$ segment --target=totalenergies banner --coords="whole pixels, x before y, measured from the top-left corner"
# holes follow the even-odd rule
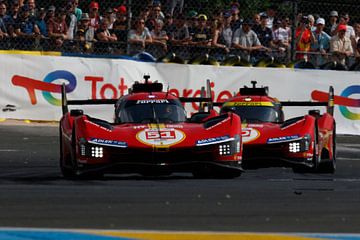
[[[281,101],[312,101],[321,99],[321,96],[328,92],[329,86],[333,86],[335,90],[335,115],[338,133],[360,135],[360,73],[356,72],[267,68],[225,67],[198,65],[190,65],[155,63],[147,63],[117,59],[106,59],[18,55],[0,55],[1,70],[0,75],[0,118],[43,120],[57,120],[61,118],[60,96],[61,84],[65,82],[68,99],[93,99],[118,98],[127,93],[134,81],[142,81],[143,75],[150,75],[152,81],[158,80],[164,84],[164,88],[173,94],[186,97],[199,97],[201,87],[205,85],[208,78],[211,82],[211,86],[215,101],[223,101],[232,96],[244,85],[251,86],[251,81],[256,80],[259,86],[269,86],[269,95],[277,98]],[[85,113],[111,121],[114,113],[113,106],[73,106],[71,107],[84,109]],[[286,118],[304,115],[311,108],[297,107],[287,107],[284,109]],[[199,105],[193,103],[187,103],[186,108],[189,114],[196,111]],[[314,107],[321,110],[325,112],[325,107]]]

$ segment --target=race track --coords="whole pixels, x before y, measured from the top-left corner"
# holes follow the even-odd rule
[[[159,178],[144,178],[137,175],[128,175],[124,176],[108,175],[102,180],[94,180],[72,181],[63,179],[58,169],[58,127],[54,125],[50,126],[16,125],[0,124],[0,227],[9,227],[108,229],[134,229],[157,230],[196,231],[276,232],[360,233],[360,137],[338,136],[338,170],[336,174],[294,174],[290,169],[276,168],[246,171],[241,177],[231,180],[203,180],[193,179],[191,175],[180,174]]]

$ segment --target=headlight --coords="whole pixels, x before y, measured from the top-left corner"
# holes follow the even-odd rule
[[[292,142],[289,143],[289,152],[294,153],[303,152],[308,151],[310,146],[311,140],[311,136],[307,134],[300,140]]]
[[[92,157],[101,158],[103,157],[103,147],[91,147],[91,155]]]
[[[231,141],[224,143],[218,145],[219,151],[219,155],[224,156],[228,155],[232,155],[236,153],[239,153],[241,149],[241,140],[239,135],[236,135],[233,141]]]
[[[222,155],[231,155],[231,147],[230,143],[225,143],[227,144],[223,144],[219,145],[219,154]]]

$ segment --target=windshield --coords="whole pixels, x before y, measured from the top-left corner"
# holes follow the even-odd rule
[[[225,112],[232,111],[234,112],[241,117],[241,121],[244,122],[281,122],[281,114],[275,109],[271,107],[251,107],[248,106],[244,107],[225,107],[220,111]]]
[[[125,123],[172,123],[183,122],[186,120],[186,116],[185,111],[181,104],[176,102],[172,100],[164,100],[154,101],[150,100],[148,101],[138,100],[136,101],[127,101],[124,107],[119,110],[118,115],[118,122]]]

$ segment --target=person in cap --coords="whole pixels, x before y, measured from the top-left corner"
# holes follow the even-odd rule
[[[47,26],[45,18],[46,16],[46,10],[44,8],[40,8],[38,11],[38,16],[36,18],[35,23],[36,25],[39,29],[41,36],[42,37],[46,37],[48,36],[47,31]]]
[[[338,20],[339,16],[337,11],[331,11],[329,17],[329,25],[327,29],[326,27],[326,31],[332,36],[334,36],[336,33],[337,26],[338,24]]]
[[[19,16],[15,23],[15,33],[17,37],[28,38],[33,38],[40,34],[40,32],[38,28],[35,24],[35,20],[34,18],[30,16],[30,10],[29,6],[26,4],[21,7],[21,8]]]
[[[187,23],[189,33],[191,38],[193,37],[195,30],[198,26],[199,22],[198,21],[198,13],[194,10],[190,10],[187,15],[186,21],[187,19],[186,25]]]
[[[102,20],[102,17],[99,13],[99,3],[97,2],[93,1],[89,4],[89,8],[90,26],[92,28],[94,28],[95,32],[98,29],[100,21]]]
[[[352,44],[350,39],[346,35],[347,26],[343,24],[339,24],[337,30],[337,34],[331,38],[330,43],[330,50],[333,55],[332,56],[332,60],[345,65],[346,63],[346,59],[352,55],[354,51],[353,50]]]
[[[243,23],[241,28],[239,28],[235,31],[233,35],[232,46],[236,49],[241,50],[240,53],[241,58],[250,62],[250,57],[255,57],[257,53],[257,51],[262,50],[266,50],[267,48],[262,45],[258,38],[257,34],[251,29],[252,23],[253,22],[249,19],[245,19]],[[254,61],[255,63],[256,59],[252,59],[252,63]]]
[[[106,10],[104,18],[106,18],[108,21],[109,22],[108,29],[111,29],[109,30],[113,29],[113,24],[115,21],[116,20],[115,17],[113,8],[109,7]]]
[[[349,14],[345,13],[346,14],[341,15],[339,21],[339,25],[342,24],[342,25],[346,25],[346,36],[352,40],[353,41],[355,41],[355,32],[353,27],[349,25],[349,23],[350,19]]]
[[[252,28],[257,35],[260,41],[263,46],[269,49],[273,47],[274,47],[273,40],[272,31],[273,30],[267,27],[268,23],[268,18],[267,14],[263,14],[261,15],[260,16],[260,25]]]
[[[88,52],[86,53],[92,52],[94,39],[95,34],[93,28],[90,28],[90,18],[88,14],[89,13],[83,13],[80,20],[79,26],[77,30],[75,39],[78,41],[78,46],[80,51],[83,52]]]
[[[118,41],[125,42],[126,42],[127,34],[128,30],[127,15],[127,10],[125,6],[123,4],[116,9],[116,18],[113,24],[113,33],[117,36],[118,40]]]
[[[207,20],[208,20],[207,16],[204,14],[199,14],[198,17],[198,26],[195,28],[191,41],[192,44],[198,46],[210,46],[212,41],[212,36],[211,31],[207,24]]]
[[[311,51],[313,52],[320,53],[317,55],[311,55],[311,61],[316,65],[314,66],[319,66],[323,64],[327,61],[327,55],[325,55],[329,52],[330,48],[330,41],[331,37],[325,32],[324,31],[325,23],[325,19],[323,18],[318,18],[316,21],[316,28],[313,32],[315,39],[315,40],[311,45]]]

